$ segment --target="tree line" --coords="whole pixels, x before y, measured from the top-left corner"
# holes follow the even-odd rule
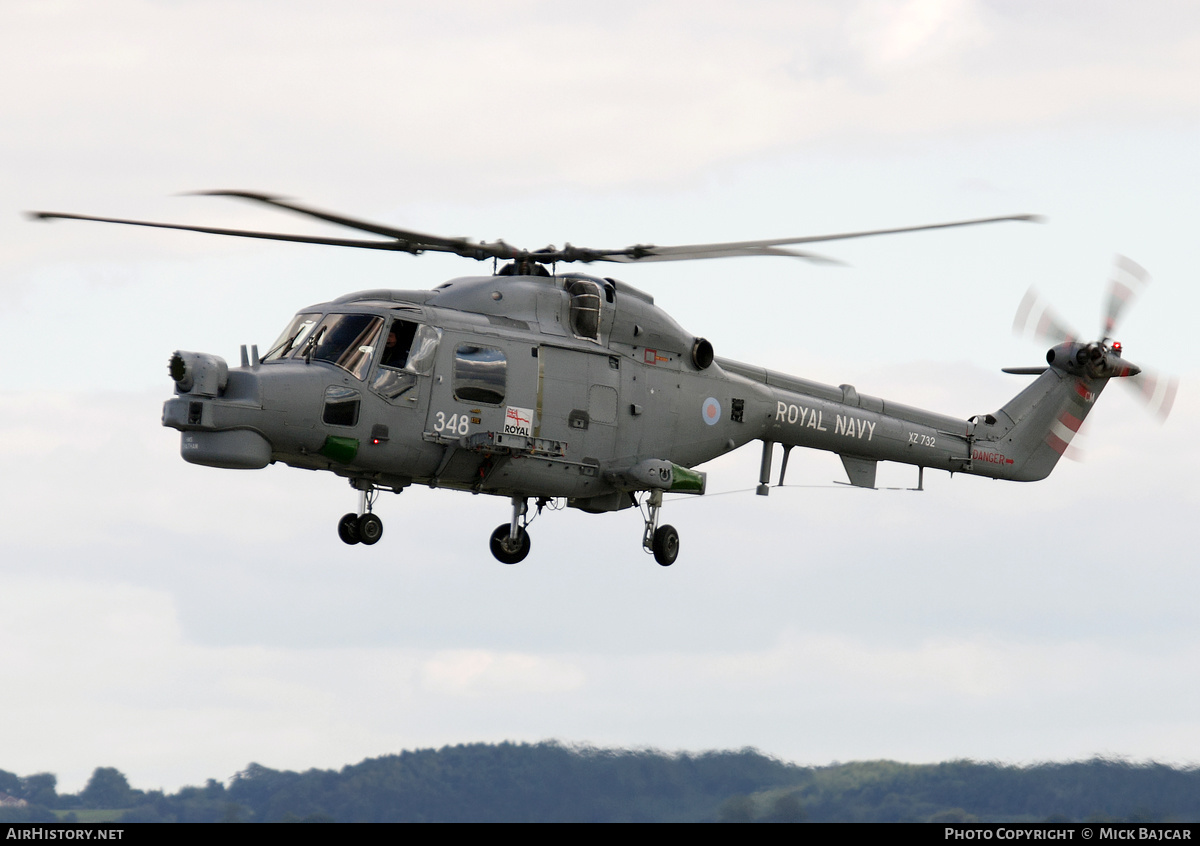
[[[752,749],[691,753],[575,747],[548,742],[456,745],[381,756],[335,770],[285,771],[253,763],[224,782],[210,777],[203,787],[190,786],[173,793],[132,788],[124,774],[111,767],[98,767],[79,794],[58,794],[56,777],[48,772],[22,777],[0,769],[0,822],[25,822],[104,818],[119,822],[463,822],[480,821],[667,822],[990,821],[1184,822],[1200,820],[1200,769],[1096,758],[1089,761],[1015,766],[965,760],[926,765],[879,761],[807,767],[786,763]]]

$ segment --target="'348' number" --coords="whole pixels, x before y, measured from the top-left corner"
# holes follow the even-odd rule
[[[447,418],[442,411],[436,412],[434,430],[439,433],[446,432],[453,434],[464,435],[468,434],[469,430],[469,416],[466,414],[455,414]]]

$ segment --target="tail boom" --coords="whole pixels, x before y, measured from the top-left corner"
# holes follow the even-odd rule
[[[1068,447],[1110,377],[1093,378],[1085,372],[1077,373],[1052,365],[997,412],[964,420],[860,394],[851,385],[827,386],[722,359],[723,370],[759,384],[760,400],[766,400],[759,441],[832,451],[842,456],[851,484],[873,488],[875,463],[886,461],[1015,481],[1035,481],[1047,477]]]

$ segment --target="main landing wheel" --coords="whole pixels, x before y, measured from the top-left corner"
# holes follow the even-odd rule
[[[673,526],[663,525],[654,532],[652,544],[654,557],[659,564],[664,567],[672,565],[678,557],[679,551],[679,536],[677,531]]]
[[[359,515],[352,513],[347,513],[338,521],[338,535],[343,542],[349,545],[357,544],[362,540],[359,527]]]
[[[502,524],[495,529],[491,536],[490,543],[490,549],[495,558],[502,563],[510,565],[520,562],[528,556],[531,546],[531,542],[528,533],[524,527],[518,527],[518,535],[515,545],[510,538],[510,524]]]
[[[383,526],[381,518],[372,513],[366,513],[357,518],[357,528],[360,542],[366,545],[373,545],[379,541],[383,532]]]

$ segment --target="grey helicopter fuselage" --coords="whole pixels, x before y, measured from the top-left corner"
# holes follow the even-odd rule
[[[1065,400],[1090,406],[1105,380],[1052,368],[997,414],[963,420],[860,395],[851,385],[829,386],[714,357],[709,342],[684,330],[641,291],[614,280],[573,273],[556,275],[463,277],[431,291],[366,290],[301,310],[266,355],[243,356],[243,366],[229,369],[217,356],[178,352],[171,362],[177,393],[164,407],[163,425],[182,430],[182,456],[192,463],[229,468],[261,468],[272,462],[342,474],[362,490],[401,489],[413,483],[521,498],[561,498],[589,512],[628,508],[642,491],[703,492],[704,476],[689,469],[755,440],[764,441],[764,483],[773,444],[824,449],[840,454],[851,484],[873,488],[879,460],[1015,480],[1043,478],[1061,450],[1035,461],[1033,443],[1017,443],[1018,422],[1041,416],[1038,432],[1048,431],[1067,404],[1040,401],[1062,380],[1087,381],[1088,390],[1057,391]]]
[[[707,342],[685,332],[641,291],[611,280],[570,273],[558,276],[464,277],[429,291],[365,291],[302,310],[263,359],[226,370],[225,387],[202,388],[177,382],[177,395],[164,407],[164,424],[184,431],[182,457],[200,465],[253,468],[276,460],[297,467],[326,470],[393,490],[414,483],[512,496],[563,498],[584,509],[602,511],[631,506],[628,490],[642,488],[635,474],[660,470],[664,461],[688,469],[760,436],[743,410],[732,423],[728,410],[729,376],[713,363]],[[185,369],[219,371],[222,363],[204,354],[179,353]],[[762,418],[772,400],[761,391],[743,391]],[[711,397],[723,408],[704,417],[703,403]],[[645,459],[661,463],[637,470]]]

